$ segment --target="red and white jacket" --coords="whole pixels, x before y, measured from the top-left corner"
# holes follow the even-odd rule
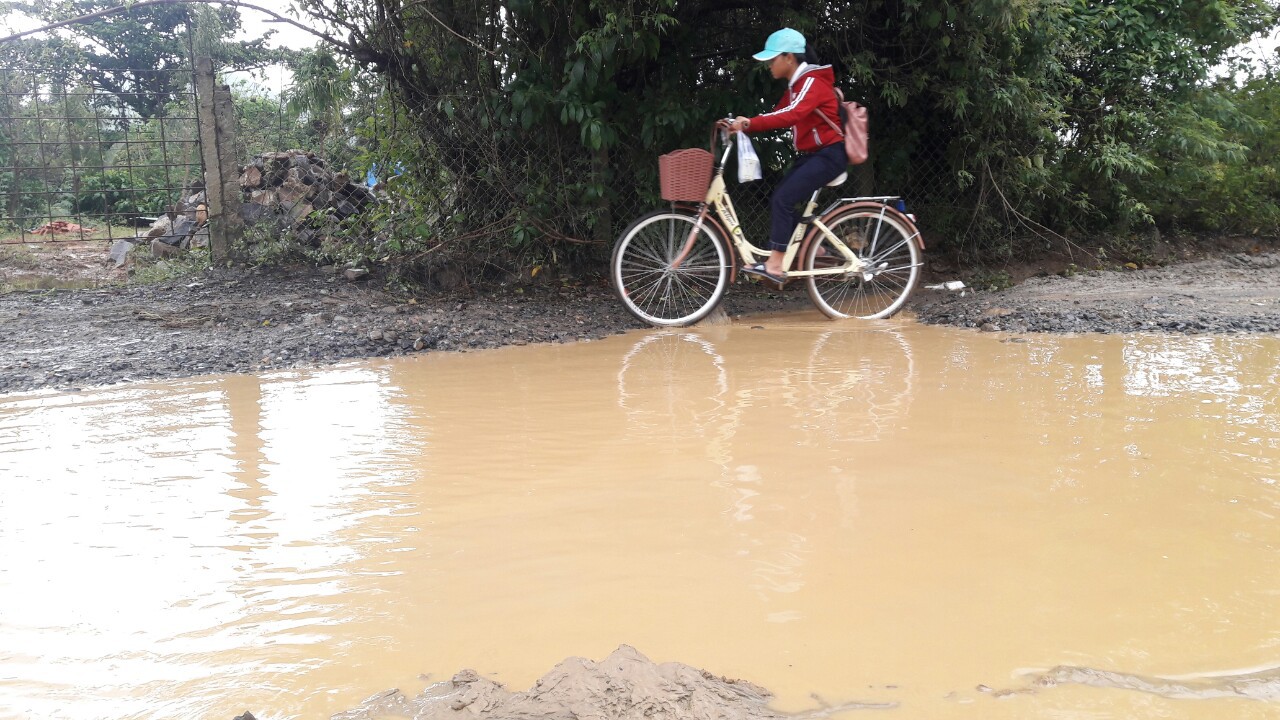
[[[805,64],[801,66],[789,83],[788,92],[778,102],[773,111],[750,118],[747,133],[754,134],[789,127],[793,129],[793,142],[796,149],[802,152],[813,152],[830,145],[842,142],[841,136],[817,115],[813,111],[818,110],[840,127],[838,100],[834,90],[834,73],[830,65],[817,66]]]

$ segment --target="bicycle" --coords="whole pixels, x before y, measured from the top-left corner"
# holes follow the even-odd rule
[[[628,311],[643,322],[660,327],[690,326],[705,318],[717,307],[741,266],[770,255],[747,240],[739,223],[723,176],[732,145],[729,133],[712,131],[711,150],[685,149],[661,157],[662,197],[672,203],[671,209],[653,211],[632,222],[615,243],[609,266],[614,290]],[[783,265],[785,282],[803,278],[813,305],[830,318],[881,319],[892,315],[902,308],[918,281],[924,244],[913,220],[893,205],[901,196],[846,197],[838,199],[815,217],[820,189],[814,192],[788,245]],[[717,133],[725,150],[713,168]],[[848,177],[844,172],[826,187],[840,186]],[[800,270],[791,269],[799,256]]]

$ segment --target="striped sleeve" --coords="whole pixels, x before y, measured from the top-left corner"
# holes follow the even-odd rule
[[[750,119],[750,132],[755,133],[795,126],[798,120],[809,114],[818,106],[817,93],[810,92],[815,80],[813,77],[805,77],[798,92],[794,94],[792,101],[786,106],[771,112],[759,115]]]

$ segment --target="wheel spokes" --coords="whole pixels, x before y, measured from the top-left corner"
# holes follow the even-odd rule
[[[919,263],[915,258],[913,240],[903,229],[879,212],[868,212],[836,220],[830,230],[866,263],[865,269],[840,275],[813,276],[810,286],[815,302],[826,305],[837,314],[846,316],[875,317],[891,313],[904,301],[912,286]],[[835,253],[828,240],[822,242],[828,253]]]
[[[677,322],[696,313],[710,303],[722,289],[725,271],[724,264],[717,246],[705,229],[699,232],[690,251],[678,267],[671,267],[674,260],[681,255],[693,229],[693,222],[686,218],[664,217],[636,228],[621,249],[621,256],[615,260],[617,277],[625,300],[650,320]]]

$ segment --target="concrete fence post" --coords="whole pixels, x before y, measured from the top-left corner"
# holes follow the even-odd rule
[[[195,64],[195,80],[198,110],[199,135],[205,174],[205,189],[209,216],[211,261],[218,262],[229,259],[233,248],[243,233],[239,179],[236,119],[229,86],[217,84],[211,59],[207,57],[197,57]]]

